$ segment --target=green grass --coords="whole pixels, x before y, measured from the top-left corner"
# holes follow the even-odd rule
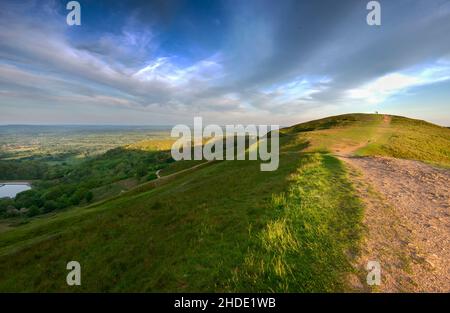
[[[297,139],[289,141],[298,143],[302,142],[306,143],[306,151],[313,152],[340,152],[343,148],[350,147],[356,147],[365,143],[375,136],[378,128],[382,125],[383,119],[383,115],[367,114],[347,114],[305,123],[286,128],[281,131],[285,136],[293,137]]]
[[[385,156],[423,161],[429,163],[446,167],[450,167],[450,130],[447,128],[428,123],[424,121],[409,119],[403,117],[393,116],[389,128],[384,129],[379,138],[358,151],[357,154],[361,156],[374,155]]]
[[[362,206],[340,160],[328,153],[349,145],[356,148],[362,146],[358,153],[369,155],[397,155],[445,164],[448,160],[448,135],[450,130],[426,123],[394,117],[388,126],[380,115],[350,115],[331,118],[282,131],[279,170],[272,172],[261,172],[258,161],[228,161],[212,162],[195,169],[143,184],[117,197],[83,208],[79,208],[31,219],[29,223],[0,232],[0,291],[201,291],[251,291],[326,292],[347,290],[345,277],[351,271],[350,258],[358,253],[361,235]],[[80,261],[82,268],[82,286],[68,287],[65,281],[67,273],[66,264],[72,260]],[[191,167],[193,162],[176,162],[161,173],[166,175]],[[411,140],[396,144],[392,135]],[[416,147],[415,142],[429,141],[428,146]]]
[[[283,129],[282,133],[286,136],[296,138],[290,141],[290,145],[303,143],[306,147],[305,151],[339,153],[346,150],[354,148],[354,154],[358,156],[382,156],[415,160],[450,168],[450,129],[419,120],[396,116],[390,116],[390,122],[386,122],[383,115],[373,114],[347,114],[304,123]],[[293,150],[291,146],[287,145],[283,148]]]
[[[161,177],[167,176],[190,168],[192,167],[203,163],[207,161],[204,160],[182,160],[177,162],[171,163],[168,167],[161,169],[160,174]]]
[[[348,255],[356,255],[361,232],[362,206],[347,178],[346,173],[340,161],[330,155],[306,154],[301,157],[299,167],[289,178],[289,187],[286,192],[273,195],[268,207],[272,217],[262,229],[250,228],[249,233],[252,243],[245,257],[244,264],[235,270],[232,282],[239,291],[247,291],[250,285],[252,290],[271,292],[331,292],[346,290],[345,275],[352,271]]]
[[[281,192],[285,186],[285,177],[296,168],[295,156],[288,155],[279,170],[275,172],[260,172],[258,162],[245,161],[217,163],[200,169],[164,185],[139,193],[131,193],[96,207],[75,210],[56,215],[51,219],[35,221],[14,230],[3,233],[0,240],[0,291],[61,291],[70,290],[65,283],[65,264],[71,260],[78,260],[83,266],[83,282],[80,291],[203,291],[228,290],[224,284],[232,274],[232,269],[239,265],[247,248],[248,225],[265,219],[264,208],[272,192]]]
[[[216,163],[181,176],[168,183],[140,192],[136,191],[102,204],[60,213],[46,219],[38,219],[11,231],[4,232],[0,239],[0,291],[233,291],[237,290],[260,291],[271,289],[266,280],[256,284],[236,280],[236,269],[246,269],[250,250],[264,259],[265,255],[258,249],[259,237],[252,234],[264,233],[268,227],[279,228],[274,218],[278,218],[279,210],[273,207],[273,197],[283,193],[290,194],[301,175],[296,169],[312,162],[319,167],[324,167],[324,176],[320,181],[328,186],[333,182],[326,181],[331,178],[344,181],[343,170],[338,161],[330,156],[314,156],[295,154],[282,154],[280,168],[274,172],[260,172],[258,162],[246,161],[227,161]],[[290,291],[302,291],[298,287],[310,284],[312,290],[328,291],[339,287],[338,272],[344,273],[348,268],[342,266],[343,246],[335,246],[328,263],[316,264],[314,273],[331,273],[329,278],[311,285],[311,278],[305,280],[311,268],[304,268],[306,259],[299,259],[294,268],[303,274],[301,283],[298,277],[291,277]],[[69,288],[65,283],[65,264],[72,259],[82,263],[82,287]],[[316,205],[296,217],[292,212],[284,216],[291,227],[298,225],[296,219],[308,216],[316,210]],[[339,222],[330,217],[338,213],[335,205],[323,209],[330,210],[328,228]],[[296,195],[302,197],[315,192],[311,187]],[[303,245],[302,231],[295,233],[296,239]],[[340,241],[337,236],[335,241],[324,240],[322,244],[329,245]],[[307,218],[317,223],[320,215]],[[354,206],[356,215],[361,208]],[[306,201],[315,199],[316,194]],[[323,246],[321,250],[326,251],[327,247]]]
[[[303,132],[306,132],[339,128],[344,128],[362,126],[373,125],[374,123],[381,122],[383,115],[373,114],[351,113],[353,114],[346,114],[335,116],[328,117],[299,124],[289,127],[283,129],[283,133],[288,134]]]

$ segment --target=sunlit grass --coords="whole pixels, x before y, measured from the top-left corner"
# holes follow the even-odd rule
[[[383,134],[378,139],[371,142],[365,147],[359,150],[357,154],[361,156],[368,156],[375,155],[416,160],[422,161],[433,164],[450,167],[450,128],[441,127],[422,121],[393,116],[390,127],[383,130]]]
[[[299,244],[294,236],[286,218],[281,218],[274,221],[270,221],[267,225],[265,230],[261,233],[261,239],[263,247],[268,251],[277,252],[281,254],[290,251],[295,251],[299,248]]]
[[[159,151],[170,150],[175,140],[170,138],[166,138],[168,139],[155,139],[143,140],[126,146],[127,149],[133,149],[147,151]]]
[[[345,290],[345,275],[352,270],[347,256],[349,251],[356,252],[361,232],[362,205],[356,196],[352,186],[348,181],[343,167],[339,160],[329,155],[309,154],[301,156],[298,170],[289,177],[288,192],[272,195],[268,208],[274,217],[260,231],[252,234],[254,244],[248,251],[243,265],[235,270],[232,282],[239,291],[257,290],[262,291],[286,291],[290,292],[333,291]]]

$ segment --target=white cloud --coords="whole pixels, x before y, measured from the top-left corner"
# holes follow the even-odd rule
[[[297,77],[290,81],[273,85],[253,94],[252,101],[253,106],[274,112],[275,111],[289,109],[289,112],[294,112],[300,110],[309,105],[308,103],[315,103],[313,96],[327,89],[329,84],[333,81],[328,77]]]
[[[177,86],[186,85],[195,81],[198,82],[203,82],[207,83],[212,80],[217,79],[223,76],[222,71],[222,66],[217,59],[217,55],[212,57],[205,59],[183,68],[175,65],[169,57],[161,57],[151,61],[148,65],[136,72],[136,73],[131,76],[141,81],[159,81],[167,83],[173,86]]]
[[[406,91],[411,88],[419,86],[431,84],[450,79],[450,65],[443,61],[439,61],[434,65],[425,68],[419,71],[410,71],[410,73],[391,73],[381,77],[361,86],[347,91],[348,98],[358,100],[363,100],[370,104],[375,104],[380,103],[392,96]]]

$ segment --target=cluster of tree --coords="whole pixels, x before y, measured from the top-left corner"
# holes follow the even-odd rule
[[[23,213],[30,217],[40,214],[49,212],[71,206],[78,205],[83,202],[87,203],[91,202],[93,198],[93,194],[91,191],[84,189],[79,189],[73,185],[62,185],[64,186],[53,187],[47,192],[43,189],[33,189],[19,193],[14,199],[8,198],[0,198],[0,216],[7,217]],[[70,190],[74,193],[69,194]]]
[[[0,161],[0,165],[11,168],[8,176],[3,173],[3,179],[40,179],[35,182],[32,189],[18,194],[14,199],[0,198],[0,216],[8,216],[23,212],[30,216],[79,205],[90,203],[94,198],[93,189],[113,183],[117,181],[134,177],[140,179],[156,179],[155,171],[164,167],[173,160],[168,151],[146,151],[117,148],[108,151],[103,154],[86,160],[76,165],[56,165],[50,166],[33,161],[35,173],[26,177],[17,173],[25,173],[21,166],[26,165],[25,169],[30,169],[29,162],[9,162]],[[18,172],[10,172],[15,168]]]
[[[0,161],[0,180],[27,180],[44,179],[48,172],[49,168],[47,164],[43,162],[32,160],[9,160],[5,161]]]

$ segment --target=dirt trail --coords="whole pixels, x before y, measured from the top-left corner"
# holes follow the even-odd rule
[[[160,173],[161,170],[157,170],[156,173],[157,179],[167,179],[185,172],[191,171],[192,170],[203,166],[209,163],[213,162],[213,160],[209,160],[209,161],[204,162],[193,166],[176,172],[165,176],[161,176]]]
[[[382,285],[372,290],[387,292],[417,291],[422,292],[450,292],[450,170],[436,168],[417,161],[380,157],[368,157],[358,158],[350,156],[364,144],[346,149],[337,156],[349,165],[351,178],[366,207],[364,221],[366,232],[360,257],[356,261],[355,265],[359,272],[359,277],[351,277],[352,286],[358,290],[369,291],[365,279],[367,273],[365,266],[369,260],[379,260],[382,271]],[[389,127],[392,118],[386,114],[380,127]]]
[[[368,145],[372,141],[377,140],[382,134],[383,129],[390,127],[392,117],[389,115],[383,115],[383,119],[373,135],[365,141],[352,145],[348,145],[342,144],[332,147],[332,151],[336,156],[343,157],[347,157],[351,156],[358,150]]]
[[[427,291],[450,292],[450,188],[450,171],[436,168],[419,162],[389,158],[368,157],[366,158],[344,158],[348,164],[359,171],[363,175],[353,179],[366,204],[366,210],[364,222],[368,231],[365,244],[359,266],[364,266],[368,260],[379,260],[384,274],[384,278],[380,291]]]

